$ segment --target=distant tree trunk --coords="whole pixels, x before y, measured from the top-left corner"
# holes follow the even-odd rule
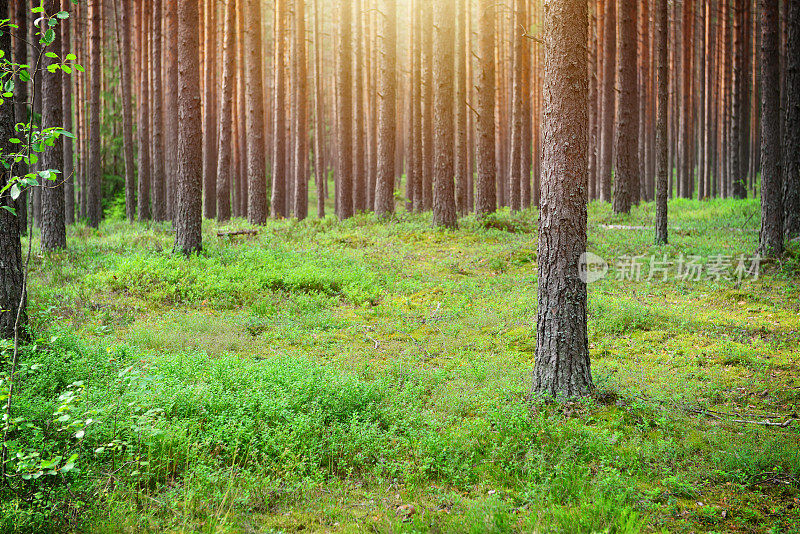
[[[223,33],[224,46],[223,50],[221,90],[219,102],[219,120],[218,125],[219,131],[218,164],[216,176],[216,212],[217,220],[221,222],[228,221],[231,217],[231,190],[230,186],[232,171],[232,129],[233,115],[232,111],[235,91],[236,48],[235,5],[237,0],[226,0],[224,10]]]
[[[649,151],[649,113],[652,96],[650,90],[650,41],[649,21],[650,17],[650,0],[643,0],[640,5],[639,28],[640,37],[639,60],[640,69],[639,76],[639,107],[638,118],[639,122],[638,129],[638,175],[639,189],[635,194],[634,200],[648,201],[647,186],[649,179],[649,165],[648,161]]]
[[[177,198],[175,214],[176,241],[175,247],[177,251],[188,255],[202,250],[202,211],[203,129],[200,86],[199,31],[199,17],[198,0],[178,0],[178,85],[179,89],[178,102],[178,158]]]
[[[99,227],[102,213],[102,187],[100,113],[101,97],[102,64],[101,45],[102,19],[101,15],[103,8],[103,0],[92,0],[90,4],[90,73],[91,83],[89,137],[88,185],[87,208],[88,224],[95,228]]]
[[[138,221],[150,220],[151,216],[150,202],[151,182],[150,139],[149,120],[150,112],[149,83],[147,63],[148,53],[147,41],[148,29],[147,5],[146,0],[138,6],[138,17],[139,45],[138,56],[139,92],[137,100],[138,109],[137,126],[138,161]]]
[[[14,23],[21,29],[14,37],[13,45],[14,49],[14,62],[20,64],[29,64],[28,56],[27,36],[23,30],[28,26],[28,18],[30,14],[26,0],[16,0],[14,7]],[[24,82],[17,76],[15,80],[16,91],[23,98],[15,98],[15,123],[27,123],[29,116],[27,98],[28,83]],[[28,198],[27,189],[23,191],[14,204],[19,220],[19,230],[22,235],[26,235],[28,220]],[[27,174],[28,169],[24,162],[20,162],[15,167],[15,172],[19,177]],[[0,303],[0,309],[2,309],[2,303]]]
[[[26,307],[26,298],[23,298],[23,266],[20,236],[19,217],[11,212],[15,205],[8,191],[0,195],[0,307],[0,339],[13,339],[15,334],[15,326],[19,307],[22,300],[22,313],[19,327],[23,327],[27,324]],[[15,110],[13,105],[0,105],[0,149],[3,154],[15,153],[17,149],[9,141],[15,134]],[[0,35],[0,49],[6,58],[12,57],[11,32],[3,31]],[[4,188],[12,177],[12,172],[0,164],[0,189]],[[2,1],[0,5],[0,20],[9,19],[8,2]]]
[[[133,135],[132,91],[131,77],[132,73],[131,56],[132,45],[131,38],[132,2],[128,0],[114,0],[117,19],[119,49],[121,53],[122,108],[123,116],[123,147],[125,167],[125,188],[126,214],[128,221],[134,222],[136,214],[136,188],[134,154]]]
[[[761,123],[762,127],[761,162],[761,216],[760,253],[765,256],[781,256],[784,246],[781,157],[780,116],[780,71],[779,64],[776,60],[779,56],[779,0],[759,0],[761,9]]]
[[[355,15],[352,22],[355,30],[353,38],[355,46],[354,54],[350,59],[353,63],[354,88],[352,101],[353,111],[352,121],[355,126],[353,134],[353,166],[352,170],[353,180],[353,207],[355,211],[366,211],[367,170],[366,161],[366,112],[364,103],[363,44],[363,31],[362,0],[351,0],[352,7]]]
[[[668,24],[667,5],[669,0],[655,0],[656,41],[655,46],[657,86],[656,152],[656,223],[655,227],[656,243],[664,245],[668,243],[668,177],[669,171],[668,148],[668,141],[669,69],[668,38],[669,31]]]
[[[167,31],[163,33],[164,39],[164,108],[165,112],[164,131],[164,149],[167,156],[165,160],[165,169],[167,181],[167,216],[171,221],[174,217],[176,198],[176,190],[177,162],[176,158],[178,142],[178,90],[177,37],[175,31]],[[165,27],[171,29],[177,28],[177,0],[164,0]]]
[[[274,95],[273,124],[274,136],[272,150],[272,162],[271,175],[272,179],[271,196],[271,211],[274,218],[286,218],[289,210],[287,195],[287,167],[286,162],[287,156],[286,139],[283,133],[286,129],[286,100],[285,96],[286,88],[285,72],[286,14],[286,0],[276,0],[274,16],[275,38],[274,54],[275,58],[273,67],[275,91]]]
[[[455,107],[455,185],[455,199],[457,212],[462,215],[467,214],[468,204],[467,200],[468,190],[468,162],[469,156],[468,152],[467,99],[467,70],[466,37],[467,15],[468,8],[465,0],[458,0],[457,28],[455,42],[455,80],[456,84]]]
[[[296,113],[295,152],[294,162],[295,166],[294,175],[295,179],[294,214],[299,221],[307,218],[308,208],[308,137],[307,114],[307,69],[305,9],[305,0],[295,0],[294,12],[295,20],[294,37],[295,41],[293,58],[296,82],[293,91],[294,100],[292,106]]]
[[[421,13],[421,23],[422,58],[421,62],[422,72],[422,176],[421,182],[423,211],[432,209],[432,198],[434,159],[434,144],[433,129],[434,113],[433,108],[434,104],[433,100],[434,96],[433,89],[434,82],[433,75],[433,38],[434,30],[433,23],[434,3],[441,0],[421,0],[420,5]]]
[[[581,276],[581,256],[587,249],[588,107],[588,70],[586,48],[588,25],[587,1],[583,0],[551,0],[545,12],[544,112],[543,117],[544,145],[542,191],[542,209],[539,223],[537,344],[533,380],[533,392],[542,395],[572,397],[588,395],[594,388],[591,376],[587,328],[587,287]]]
[[[323,52],[322,45],[322,28],[321,19],[322,15],[319,4],[321,0],[314,0],[314,22],[315,26],[314,33],[314,83],[315,99],[314,103],[315,109],[314,139],[315,143],[314,149],[315,163],[314,162],[317,191],[317,216],[321,219],[325,217],[325,187],[327,179],[326,165],[324,154],[324,100],[322,56]]]
[[[619,11],[620,21],[619,25],[618,70],[619,87],[617,109],[615,167],[613,208],[615,213],[630,213],[632,203],[638,195],[639,184],[638,179],[638,129],[639,125],[638,114],[637,33],[637,0],[619,0]]]
[[[337,91],[337,122],[338,144],[337,170],[338,186],[338,215],[341,220],[347,219],[353,216],[353,156],[352,152],[353,144],[353,89],[352,70],[353,66],[352,49],[352,6],[350,0],[339,0],[339,33]]]
[[[434,133],[433,213],[433,224],[440,227],[455,228],[457,224],[454,191],[454,86],[454,74],[455,6],[456,0],[437,0],[434,7],[434,22],[432,31],[434,35],[433,73],[434,99],[433,117]]]
[[[786,235],[790,240],[800,236],[800,2],[789,2],[787,17],[786,99],[787,107],[785,115],[784,130],[784,152],[785,156],[784,167],[784,208],[785,214],[784,223]]]
[[[514,24],[511,36],[513,49],[512,60],[512,73],[513,77],[511,103],[511,149],[509,171],[509,203],[512,211],[519,211],[522,207],[521,189],[522,173],[523,130],[525,125],[523,102],[529,98],[529,90],[525,84],[526,80],[523,63],[523,56],[527,56],[523,45],[527,38],[523,33],[528,24],[525,18],[525,0],[514,0]]]
[[[745,28],[744,21],[748,0],[732,0],[733,8],[733,45],[732,92],[730,96],[732,100],[731,111],[731,135],[730,164],[734,199],[741,199],[746,198],[746,177],[741,157],[742,151],[741,144],[743,139],[741,129],[743,125],[742,116],[747,105],[744,101],[744,87],[746,83],[743,66],[745,55]]]
[[[396,52],[396,8],[397,0],[381,0],[380,8],[381,16],[380,77],[378,90],[380,94],[378,105],[378,167],[376,181],[376,193],[375,210],[377,215],[383,217],[392,215],[394,211],[394,178],[396,135]]]
[[[63,188],[65,211],[65,223],[69,225],[75,223],[74,154],[74,144],[72,138],[63,137],[63,177],[64,183]],[[63,127],[66,131],[74,133],[72,98],[72,84],[70,78],[66,77],[62,82]],[[71,9],[71,0],[60,0],[62,11],[70,12],[70,18],[61,21],[62,39],[62,47],[61,56],[65,57],[72,52],[71,45],[71,30],[75,9]]]
[[[413,155],[410,166],[409,181],[412,192],[413,210],[416,214],[423,210],[422,180],[423,168],[422,133],[423,125],[422,110],[422,50],[420,34],[423,30],[421,26],[421,11],[420,6],[421,0],[412,0],[413,34],[414,38],[410,46],[412,65],[411,99],[412,105],[412,144],[411,151]]]
[[[265,224],[267,217],[266,174],[265,157],[264,98],[262,68],[262,54],[261,5],[260,0],[245,0],[245,38],[244,46],[246,70],[245,82],[246,90],[246,137],[248,141],[247,159],[248,203],[248,221],[252,224]]]
[[[53,175],[53,181],[39,179],[42,192],[42,220],[41,245],[43,252],[66,248],[65,204],[62,174]],[[58,57],[45,56],[43,60],[42,93],[43,98],[42,109],[42,122],[44,128],[63,127],[62,84],[62,71],[58,69],[49,73],[50,66],[58,64]],[[50,147],[46,147],[42,155],[42,169],[63,172],[63,137],[58,136]],[[45,0],[45,13],[52,14],[60,11],[60,0]],[[61,29],[56,27],[55,38],[51,46],[59,51],[61,44]]]
[[[494,119],[495,107],[495,34],[494,13],[496,3],[492,0],[480,0],[478,6],[478,64],[477,97],[477,170],[475,211],[479,217],[496,212],[496,185],[495,123]]]
[[[607,202],[611,202],[612,182],[612,171],[615,129],[615,108],[616,92],[615,88],[616,74],[616,59],[617,39],[616,30],[617,0],[605,0],[605,12],[603,18],[603,76],[601,117],[600,164],[600,200]]]
[[[203,213],[205,218],[212,219],[216,217],[216,172],[218,168],[218,163],[216,127],[218,123],[216,112],[216,94],[217,89],[216,78],[217,63],[216,59],[217,39],[216,0],[205,0],[204,43],[205,78],[203,86],[204,94],[203,155]],[[252,26],[259,26],[259,34],[261,17],[252,19]]]
[[[163,36],[162,27],[162,0],[153,0],[151,19],[152,28],[151,32],[152,42],[150,70],[152,83],[151,98],[152,136],[151,141],[151,161],[152,207],[152,216],[155,221],[163,221],[167,219],[166,196],[165,158],[164,149],[162,81],[162,42]]]
[[[522,48],[519,69],[522,86],[522,122],[520,143],[521,147],[520,161],[521,195],[521,207],[525,209],[531,207],[531,179],[532,157],[533,115],[533,108],[531,100],[532,89],[532,70],[531,65],[532,47],[531,40],[524,37],[521,41]],[[526,27],[530,26],[530,4],[522,1],[521,6],[520,23]],[[518,24],[515,32],[521,32]]]

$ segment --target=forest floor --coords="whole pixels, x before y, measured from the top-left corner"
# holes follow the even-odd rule
[[[758,239],[758,201],[677,201],[670,204],[671,245],[653,246],[654,205],[641,205],[628,217],[614,216],[607,205],[591,204],[589,249],[611,264],[607,277],[589,285],[589,339],[597,398],[580,402],[545,404],[529,400],[536,331],[536,213],[500,214],[489,220],[462,219],[459,231],[432,230],[429,217],[403,215],[387,224],[365,215],[340,224],[332,219],[271,222],[254,236],[217,237],[218,226],[206,220],[203,255],[187,259],[171,255],[173,236],[166,225],[106,221],[98,231],[79,226],[69,229],[69,251],[44,258],[33,254],[30,309],[38,344],[26,350],[17,414],[47,427],[63,390],[75,391],[67,411],[74,420],[94,419],[78,440],[66,431],[29,439],[54,454],[78,453],[77,471],[35,487],[48,512],[9,498],[0,508],[0,527],[20,531],[42,528],[88,532],[441,532],[464,533],[547,532],[800,532],[800,420],[781,427],[800,411],[800,248],[796,244],[782,262],[761,264],[758,279],[749,271]],[[673,265],[650,279],[651,256],[665,258]],[[680,279],[678,265],[701,266]],[[247,228],[240,220],[225,229]],[[641,256],[637,269],[629,256]]]

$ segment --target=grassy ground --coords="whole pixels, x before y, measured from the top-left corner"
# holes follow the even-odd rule
[[[107,222],[98,230],[71,228],[67,253],[33,259],[31,286],[32,319],[39,342],[27,350],[18,412],[42,431],[19,439],[19,447],[77,456],[77,471],[20,485],[34,506],[8,493],[0,512],[3,530],[72,529],[83,532],[621,532],[800,532],[800,425],[766,426],[741,421],[783,421],[795,415],[800,399],[800,258],[797,248],[783,262],[763,265],[758,280],[617,280],[614,259],[629,255],[730,257],[751,256],[757,245],[758,203],[677,201],[671,204],[672,244],[655,248],[651,230],[620,228],[652,225],[654,205],[642,205],[629,217],[615,217],[606,204],[590,206],[590,250],[612,263],[610,275],[589,288],[590,342],[597,399],[547,406],[527,399],[535,345],[536,297],[536,213],[501,214],[487,223],[464,218],[458,231],[433,230],[428,218],[404,216],[385,224],[365,215],[349,221],[272,222],[255,237],[217,238],[215,224],[205,223],[205,253],[189,260],[170,255],[173,236],[165,226]],[[59,433],[52,422],[66,389],[75,393],[62,413],[78,425]]]

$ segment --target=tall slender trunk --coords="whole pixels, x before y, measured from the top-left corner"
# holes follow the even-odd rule
[[[612,182],[612,171],[614,148],[615,126],[616,77],[617,21],[617,0],[605,0],[605,12],[603,18],[604,29],[603,34],[603,77],[601,119],[602,127],[600,151],[601,155],[599,164],[600,170],[600,200],[607,202],[611,202]]]
[[[495,29],[494,18],[495,2],[491,0],[481,0],[478,4],[478,56],[477,103],[477,152],[476,156],[477,170],[475,210],[478,216],[484,216],[496,212],[496,190],[495,186],[496,174],[495,131],[494,117],[495,109]]]
[[[787,38],[786,47],[787,51],[786,70],[786,107],[783,137],[783,142],[785,158],[783,169],[784,186],[784,220],[785,232],[788,239],[793,239],[800,236],[800,2],[790,2],[787,15]]]
[[[454,111],[455,115],[455,199],[457,212],[462,215],[467,214],[468,204],[467,200],[468,188],[468,159],[467,130],[467,57],[466,48],[467,0],[459,0],[457,6],[458,11],[457,18],[457,26],[455,42],[455,80],[456,84],[455,107]]]
[[[295,185],[294,192],[294,215],[299,220],[306,219],[308,211],[308,137],[307,114],[307,80],[305,20],[305,0],[295,0],[294,13],[295,20],[294,37],[294,56],[295,86],[293,90],[293,100],[292,107],[296,114],[296,118],[294,170]]]
[[[215,192],[216,196],[216,216],[218,221],[223,222],[228,221],[231,217],[231,189],[230,185],[232,172],[232,131],[235,72],[237,59],[235,47],[236,35],[235,16],[236,0],[226,0],[224,8],[223,29],[223,43],[222,76],[220,89],[218,129],[219,133],[218,146],[218,161]]]
[[[166,186],[163,119],[162,64],[162,0],[152,0],[151,29],[152,46],[150,67],[152,84],[151,93],[151,106],[150,111],[152,119],[151,146],[151,167],[152,201],[152,216],[155,221],[163,221],[167,219],[166,200]]]
[[[163,89],[165,118],[164,123],[164,149],[166,154],[165,163],[167,197],[167,216],[171,221],[174,217],[176,198],[176,189],[177,163],[176,158],[170,155],[177,154],[178,130],[178,76],[177,53],[177,36],[175,31],[167,31],[163,33],[164,42],[164,85]],[[165,28],[172,29],[177,27],[177,0],[164,0],[164,6]]]
[[[203,143],[203,213],[205,218],[212,219],[216,217],[216,172],[218,168],[218,151],[216,128],[218,121],[216,111],[216,72],[218,67],[216,59],[217,39],[216,40],[217,26],[216,8],[217,0],[205,0],[204,43],[204,51],[205,75],[203,88],[204,92]],[[260,17],[251,20],[251,25],[260,27]]]
[[[668,154],[669,72],[669,60],[668,37],[669,31],[668,8],[668,0],[655,0],[655,8],[656,39],[655,48],[657,84],[657,107],[655,151],[656,163],[656,213],[655,238],[656,244],[668,244],[668,185],[669,163]]]
[[[69,225],[75,223],[74,152],[74,143],[72,138],[64,136],[62,140],[63,144],[63,188],[65,211],[65,223]],[[62,80],[63,127],[66,131],[74,133],[73,109],[72,100],[72,80],[67,77]],[[61,0],[61,11],[70,12],[70,18],[61,21],[62,39],[61,57],[65,57],[72,52],[71,39],[71,31],[75,9],[71,7],[71,0]]]
[[[353,156],[352,152],[353,138],[353,94],[352,71],[353,67],[352,38],[352,6],[350,0],[339,0],[339,44],[338,49],[337,114],[338,150],[337,165],[338,193],[338,217],[343,220],[353,216]]]
[[[314,22],[315,26],[314,35],[314,88],[315,96],[314,100],[315,112],[314,137],[315,145],[314,150],[317,199],[317,215],[319,219],[325,217],[325,186],[327,179],[326,164],[324,154],[324,137],[325,133],[324,110],[323,66],[322,31],[321,19],[322,15],[319,4],[321,0],[314,0]]]
[[[433,122],[434,118],[433,69],[433,46],[434,24],[433,20],[434,4],[441,0],[420,0],[421,24],[422,57],[421,61],[422,75],[422,176],[421,182],[423,211],[432,209],[432,198],[434,155]]]
[[[262,55],[261,0],[245,0],[244,60],[246,65],[245,83],[246,115],[246,137],[248,141],[247,158],[248,202],[248,221],[252,224],[265,224],[267,217],[266,172],[265,151],[264,102],[262,67]]]
[[[378,106],[378,165],[376,181],[376,190],[375,211],[378,216],[390,216],[394,211],[394,176],[396,137],[395,131],[396,127],[395,106],[396,94],[396,57],[397,39],[396,12],[397,0],[381,0],[381,15],[380,78],[378,90],[381,96]]]
[[[436,0],[434,11],[433,39],[434,43],[433,65],[434,105],[433,121],[434,139],[433,205],[433,224],[440,227],[455,228],[457,224],[457,215],[455,207],[454,186],[454,76],[455,4],[456,0]]]
[[[131,38],[132,4],[129,0],[114,0],[115,13],[118,21],[118,35],[119,49],[122,55],[121,64],[123,126],[123,147],[125,167],[125,188],[126,214],[128,221],[133,222],[136,214],[136,188],[133,137],[132,91],[131,78],[132,71],[131,58],[131,51],[132,47]]]
[[[138,55],[139,91],[137,102],[138,106],[137,131],[138,151],[138,217],[140,221],[150,220],[151,216],[150,198],[151,188],[150,135],[149,120],[150,112],[150,100],[147,62],[148,54],[147,38],[148,34],[148,1],[144,0],[138,7],[138,22],[139,40]]]
[[[101,35],[103,0],[91,0],[90,6],[90,73],[91,83],[89,137],[89,161],[87,167],[87,193],[87,208],[88,224],[95,228],[99,227],[102,213],[102,187],[100,113],[101,83],[102,76]]]

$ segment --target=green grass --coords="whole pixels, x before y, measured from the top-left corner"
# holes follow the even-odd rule
[[[589,287],[589,334],[597,399],[558,405],[530,404],[527,397],[535,347],[536,295],[536,213],[500,214],[485,222],[465,217],[456,232],[431,229],[429,216],[402,215],[385,224],[366,214],[347,221],[270,222],[256,237],[216,238],[216,224],[204,222],[205,252],[188,260],[170,254],[173,236],[166,226],[106,221],[98,232],[81,226],[70,228],[68,252],[33,259],[30,308],[38,343],[24,352],[25,370],[16,413],[45,430],[20,434],[17,447],[57,453],[77,452],[77,472],[18,485],[19,497],[3,489],[0,524],[2,531],[151,532],[661,532],[798,532],[800,517],[800,452],[797,425],[783,428],[733,422],[795,413],[799,399],[800,301],[798,294],[800,251],[792,250],[784,261],[765,265],[759,281],[629,281],[610,277]],[[647,203],[623,218],[602,203],[590,205],[590,250],[607,259],[627,255],[751,255],[757,245],[758,205],[754,200],[671,203],[671,245],[656,248],[651,230],[607,229],[606,225],[652,226],[654,207]],[[84,383],[71,415],[96,419],[80,441],[52,427],[58,396],[77,380]]]

